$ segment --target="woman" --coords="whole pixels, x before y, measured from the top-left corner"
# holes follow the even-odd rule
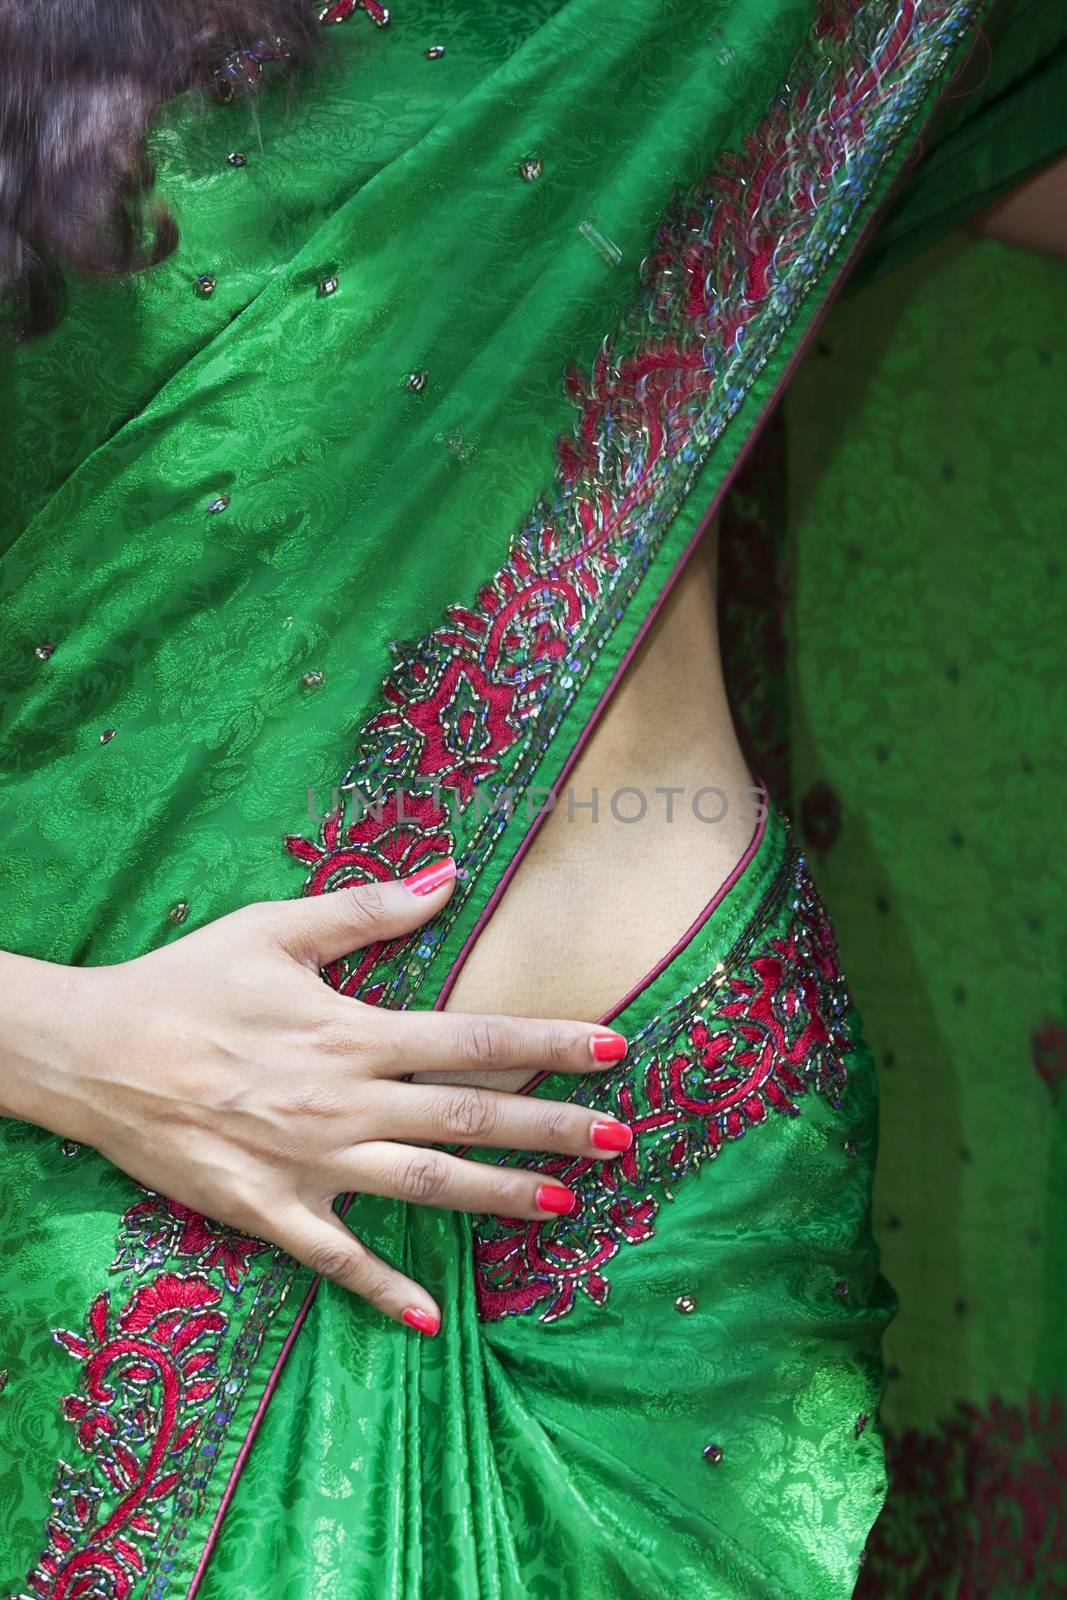
[[[4,763],[17,781],[5,828],[4,1321],[4,1573],[26,1595],[648,1595],[668,1586],[705,1596],[850,1595],[884,1488],[879,1341],[893,1305],[869,1230],[876,1085],[809,869],[732,731],[713,628],[715,512],[727,483],[976,40],[976,7],[869,4],[651,12],[579,2],[489,17],[407,6],[380,29],[342,5],[308,87],[282,106],[263,62],[286,47],[265,27],[219,65],[223,84],[266,72],[254,136],[243,96],[208,111],[169,99],[149,142],[181,243],[142,277],[75,284],[57,332],[15,350],[10,393],[21,402],[3,571],[8,683]],[[23,198],[24,328],[50,315],[39,217]],[[138,12],[135,85],[162,42]],[[111,249],[132,248],[120,191]],[[46,451],[30,453],[25,427],[46,415]],[[46,241],[93,265],[90,247],[61,235]],[[195,64],[232,35],[196,34]]]

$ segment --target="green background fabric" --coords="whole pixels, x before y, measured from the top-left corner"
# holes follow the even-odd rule
[[[831,313],[785,401],[792,584],[786,610],[794,796],[880,1070],[883,1112],[874,1222],[901,1309],[886,1342],[892,1487],[861,1594],[922,1597],[957,1593],[1000,1597],[1058,1594],[1067,1584],[1064,1487],[1063,1334],[1067,1261],[1063,1083],[1067,1065],[1067,937],[1059,818],[1067,777],[1064,752],[1067,504],[1056,443],[1067,430],[1067,342],[1060,313],[1067,285],[1065,263],[956,235]]]

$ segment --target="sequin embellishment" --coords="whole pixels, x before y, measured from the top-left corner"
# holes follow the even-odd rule
[[[477,1219],[474,1232],[477,1299],[483,1321],[538,1309],[541,1322],[554,1322],[574,1307],[579,1290],[597,1305],[605,1304],[610,1286],[604,1270],[624,1244],[639,1245],[652,1237],[660,1204],[685,1175],[718,1156],[725,1144],[768,1122],[770,1111],[795,1117],[810,1090],[839,1108],[852,1044],[846,1021],[850,998],[838,965],[834,932],[804,859],[790,842],[783,865],[730,953],[689,993],[636,1034],[621,1068],[561,1096],[581,1105],[588,1101],[632,1127],[634,1143],[615,1161],[511,1152],[498,1163],[546,1174],[579,1194],[574,1211],[550,1223],[490,1216]],[[694,1309],[691,1295],[675,1302],[680,1312]]]
[[[210,1471],[272,1316],[286,1296],[294,1267],[290,1259],[266,1245],[222,1229],[187,1208],[148,1192],[122,1216],[118,1253],[110,1268],[132,1292],[118,1305],[113,1291],[101,1290],[88,1309],[84,1330],[55,1329],[52,1336],[78,1363],[77,1385],[62,1401],[63,1416],[73,1426],[84,1464],[57,1463],[45,1548],[27,1577],[30,1595],[18,1600],[55,1600],[76,1595],[161,1595],[169,1585],[164,1575],[147,1585],[159,1563],[174,1560],[192,1517],[201,1510]],[[258,1257],[265,1268],[252,1275]]]
[[[640,582],[696,475],[865,207],[888,158],[908,129],[974,13],[972,3],[852,0],[827,4],[788,74],[792,96],[775,100],[740,152],[727,152],[662,220],[631,309],[589,370],[566,379],[578,420],[559,452],[555,488],[519,528],[502,565],[416,645],[403,648],[361,730],[342,788],[391,797],[365,818],[335,806],[316,840],[290,838],[288,848],[306,866],[306,894],[412,871],[431,855],[457,855],[459,884],[435,931],[443,939],[492,854],[504,819],[473,802],[484,786],[503,779],[519,801]],[[162,1599],[219,1502],[212,1474],[256,1365],[263,1340],[294,1280],[295,1264],[282,1253],[151,1196],[124,1217],[116,1262],[130,1297],[113,1306],[107,1289],[91,1301],[83,1331],[55,1330],[80,1370],[66,1413],[83,1451],[80,1467],[59,1461],[42,1551],[29,1580],[32,1600],[105,1590]],[[674,1104],[654,1196],[616,1196],[614,1212],[599,1188],[557,1236],[599,1203],[600,1261],[583,1260],[571,1274],[558,1250],[545,1275],[533,1270],[528,1241],[489,1219],[481,1232],[494,1253],[478,1263],[487,1315],[508,1314],[507,1294],[557,1314],[578,1292],[606,1296],[602,1267],[634,1233],[647,1238],[674,1166],[707,1157],[774,1108],[819,1083],[815,1045],[807,1064],[775,1059],[745,1101],[705,1112]],[[736,1066],[738,1020],[718,1013],[679,1019],[671,1057],[657,1044],[629,1095],[644,1104],[675,1056],[687,1056],[679,1088],[727,1095],[715,1038],[727,1032]],[[435,950],[419,932],[330,967],[328,981],[347,992],[404,1005],[418,992]],[[286,52],[276,39],[230,57],[215,76],[221,98],[259,82],[264,63]],[[374,0],[340,0],[319,13],[321,22],[340,22],[360,9],[384,27],[389,12]],[[748,976],[731,970],[726,1004],[754,1008],[761,998],[754,965]],[[644,1138],[622,1158],[648,1163]],[[441,790],[461,803],[453,827]],[[769,951],[760,959],[784,967],[788,955]]]
[[[939,69],[963,36],[972,5],[856,4],[827,4],[790,71],[791,99],[776,98],[740,153],[722,153],[707,175],[671,206],[642,267],[642,281],[616,334],[606,337],[590,373],[569,372],[564,384],[579,413],[573,433],[559,442],[555,490],[536,504],[513,539],[504,563],[421,640],[396,646],[396,662],[356,734],[354,758],[336,787],[339,797],[316,840],[290,834],[285,847],[309,868],[305,894],[387,877],[432,835],[459,864],[457,889],[436,920],[438,939],[431,947],[419,932],[330,967],[327,977],[345,993],[397,1007],[413,1004],[436,953],[461,914],[511,815],[521,806],[555,736],[626,610],[700,468],[789,330],[812,286],[833,260]],[[421,389],[427,375],[417,370],[406,379],[408,389]]]

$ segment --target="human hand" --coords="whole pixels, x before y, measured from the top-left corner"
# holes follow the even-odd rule
[[[463,1159],[421,1141],[612,1158],[631,1143],[626,1125],[580,1106],[478,1087],[420,1082],[419,1075],[445,1071],[588,1071],[624,1055],[626,1041],[601,1025],[579,1022],[379,1008],[342,996],[321,981],[320,968],[358,949],[411,932],[443,907],[454,885],[455,864],[449,857],[409,879],[357,886],[314,898],[256,903],[223,916],[164,948],[113,966],[70,968],[7,954],[0,959],[15,981],[4,1004],[6,1072],[0,1090],[4,1111],[90,1145],[139,1182],[225,1225],[280,1246],[305,1265],[424,1332],[437,1332],[440,1310],[428,1292],[367,1249],[331,1208],[338,1193],[358,1191],[440,1207],[537,1219],[564,1213],[574,1204],[569,1189],[521,1169]]]

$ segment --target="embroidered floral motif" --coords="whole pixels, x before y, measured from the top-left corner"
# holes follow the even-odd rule
[[[216,97],[226,103],[232,99],[238,82],[254,94],[260,88],[263,77],[263,64],[282,59],[291,53],[291,42],[280,35],[275,35],[269,40],[260,40],[230,52],[215,68],[214,81]],[[379,27],[387,26],[391,13],[377,0],[337,0],[318,9],[318,23],[329,26],[344,22],[355,12],[362,11]]]
[[[53,1495],[48,1547],[27,1582],[38,1597],[54,1597],[104,1592],[122,1600],[145,1571],[144,1543],[155,1541],[159,1532],[159,1507],[176,1487],[192,1453],[206,1406],[217,1391],[218,1375],[215,1360],[228,1319],[219,1309],[222,1293],[203,1276],[163,1273],[139,1288],[114,1319],[106,1290],[90,1307],[85,1336],[59,1329],[53,1335],[82,1365],[80,1388],[63,1400],[63,1415],[76,1426],[77,1440],[90,1459],[87,1467],[78,1470],[62,1462]]]
[[[347,798],[324,822],[321,845],[297,838],[287,841],[290,852],[314,868],[304,888],[307,893],[322,893],[348,884],[410,875],[426,860],[450,853],[453,840],[446,826],[446,812],[433,795],[406,795],[396,792],[368,807],[361,817],[345,826]],[[347,964],[333,963],[324,970],[328,981],[342,993],[351,995],[360,990],[363,1001],[373,1004],[382,998],[382,985],[362,985],[379,960],[400,948],[400,940],[367,947]]]
[[[700,468],[794,321],[798,308],[851,231],[878,175],[970,19],[971,4],[826,0],[811,39],[790,68],[788,83],[739,151],[720,154],[708,175],[671,205],[643,267],[642,281],[617,333],[606,338],[589,374],[569,371],[564,385],[579,411],[573,433],[559,443],[555,492],[539,501],[513,540],[507,559],[468,605],[451,607],[443,623],[414,644],[395,645],[397,664],[383,684],[380,702],[357,732],[355,757],[341,785],[364,800],[386,791],[403,797],[404,811],[445,788],[456,803],[442,846],[457,856],[461,878],[429,941],[419,931],[325,974],[342,991],[400,1006],[413,1002],[439,942],[463,912],[469,893],[659,547]],[[345,854],[332,818],[319,846],[298,837],[285,841],[296,858],[317,864],[303,891],[318,894],[338,881],[326,863]],[[346,864],[349,882],[364,871],[353,859]]]
[[[651,1239],[661,1197],[670,1199],[673,1184],[775,1112],[798,1116],[800,1099],[811,1089],[839,1106],[851,1041],[845,1022],[849,996],[838,967],[834,932],[803,860],[792,848],[753,921],[724,961],[689,995],[636,1036],[623,1069],[570,1097],[595,1096],[595,1104],[630,1124],[635,1136],[631,1148],[616,1160],[518,1155],[510,1164],[546,1172],[577,1192],[580,1201],[573,1214],[548,1223],[488,1216],[474,1230],[479,1314],[488,1321],[540,1307],[540,1320],[551,1323],[572,1309],[579,1289],[598,1305],[606,1301],[610,1287],[603,1270],[623,1245]]]
[[[192,1258],[189,1267],[207,1273],[219,1271],[228,1289],[236,1289],[247,1269],[249,1258],[268,1248],[263,1242],[242,1236],[211,1221],[195,1211],[164,1197],[153,1195],[125,1212],[122,1240],[112,1270],[129,1269],[139,1275],[170,1256]]]
[[[392,799],[358,817],[341,805],[326,819],[319,842],[290,837],[288,849],[311,869],[303,890],[311,894],[412,869],[424,855],[454,852],[464,874],[433,936],[444,937],[506,825],[508,809],[477,804],[483,787],[523,794],[651,562],[697,474],[861,214],[881,171],[964,32],[974,8],[967,0],[827,0],[811,39],[789,69],[789,84],[739,152],[726,154],[665,216],[631,309],[585,376],[572,371],[565,382],[579,414],[572,436],[560,444],[555,491],[532,509],[502,563],[468,606],[455,606],[425,639],[400,648],[377,705],[357,734],[354,758],[342,785],[352,798],[392,790]],[[294,1281],[294,1263],[153,1197],[126,1213],[113,1269],[143,1280],[112,1321],[106,1292],[90,1308],[87,1335],[57,1334],[82,1364],[82,1387],[70,1399],[89,1465],[58,1467],[46,1548],[32,1576],[33,1600],[168,1595],[183,1536],[203,1510],[213,1467],[269,1326]],[[644,1127],[632,1171],[667,1194],[667,1183],[776,1110],[791,1112],[806,1088],[831,1089],[841,1073],[833,958],[817,923],[799,918],[794,937],[761,952],[762,965],[719,973],[693,1004],[728,986],[724,1010],[670,1019],[674,1038],[647,1038],[645,1076],[628,1091]],[[550,1301],[544,1316],[561,1315],[579,1288],[602,1300],[608,1288],[600,1270],[621,1245],[649,1237],[660,1199],[618,1189],[600,1172],[587,1200],[591,1229],[569,1246],[513,1233],[514,1224],[486,1222],[481,1241],[508,1246],[478,1263],[486,1316]],[[400,1005],[412,1001],[434,951],[425,929],[327,969],[328,980],[343,992]],[[216,76],[224,97],[242,76],[254,87],[278,39],[230,58]],[[384,7],[344,0],[319,13],[325,24],[363,8],[382,25]],[[453,827],[441,803],[442,789],[456,802]]]
[[[18,1600],[73,1600],[77,1596],[106,1595],[108,1600],[125,1600],[147,1582],[163,1560],[176,1554],[188,1520],[199,1509],[215,1458],[269,1321],[287,1294],[296,1265],[282,1252],[218,1226],[180,1204],[148,1192],[122,1216],[118,1251],[111,1268],[133,1292],[116,1313],[106,1288],[91,1302],[84,1333],[55,1329],[52,1337],[81,1364],[78,1385],[62,1402],[63,1417],[72,1424],[85,1464],[57,1463],[45,1548],[27,1579],[29,1591]],[[233,1336],[234,1312],[242,1300],[240,1330]],[[154,1580],[151,1595],[165,1593],[166,1579]],[[263,1266],[254,1283],[250,1281],[253,1263]]]

